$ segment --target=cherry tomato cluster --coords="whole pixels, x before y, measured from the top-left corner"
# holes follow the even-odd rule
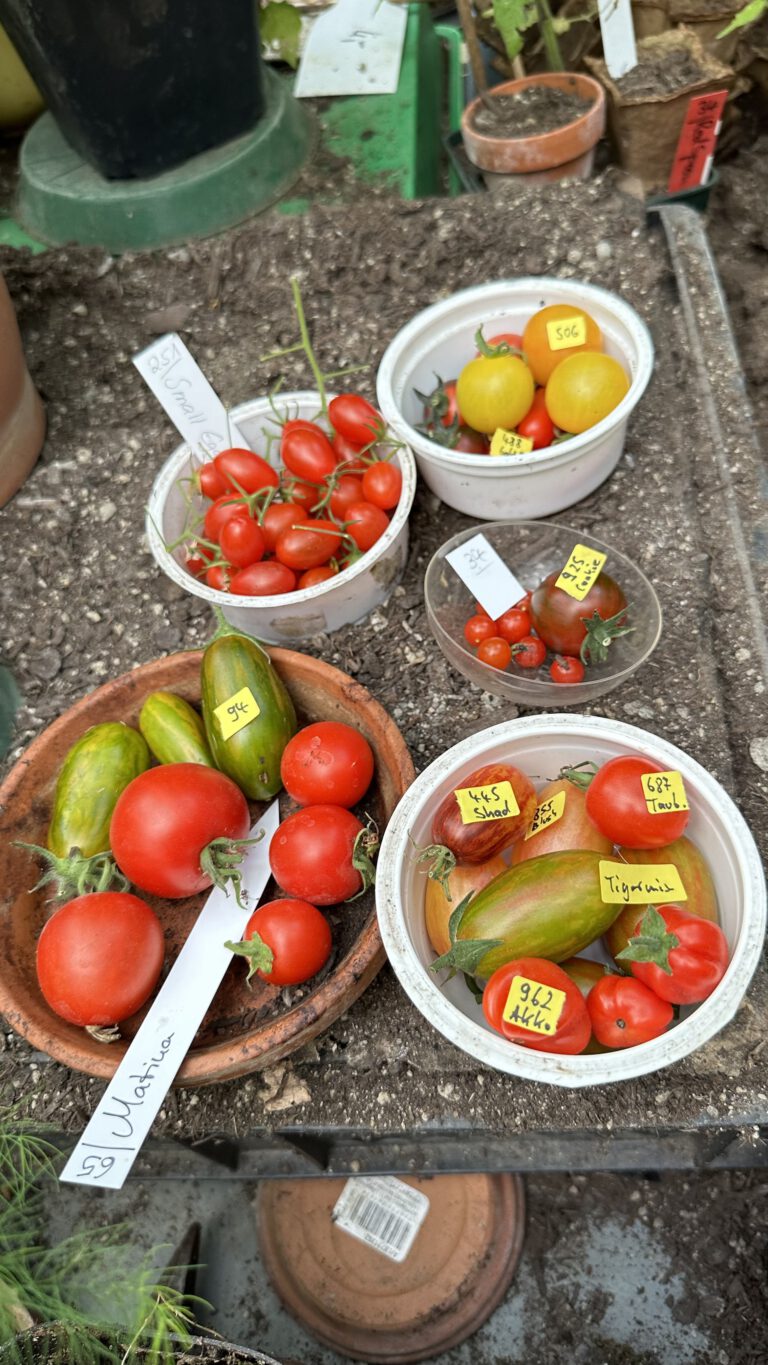
[[[352,393],[335,397],[328,405],[328,430],[315,421],[296,419],[284,421],[280,438],[281,472],[260,455],[238,447],[224,451],[195,471],[194,482],[199,493],[210,501],[200,522],[185,534],[187,571],[214,589],[243,596],[271,596],[313,587],[338,575],[374,546],[387,529],[402,492],[402,475],[379,413],[364,397]]]
[[[481,662],[504,672],[512,665],[525,670],[539,669],[546,661],[548,650],[544,640],[534,632],[530,608],[532,594],[529,593],[494,622],[478,602],[474,604],[474,610],[464,625],[464,637],[467,643],[474,648],[477,657]],[[585,677],[585,664],[575,655],[558,653],[550,665],[549,672],[553,681],[562,684],[578,683]]]
[[[685,834],[691,812],[672,775],[646,756],[627,753],[598,766],[588,761],[564,770],[537,792],[526,773],[501,760],[460,776],[434,813],[430,844],[418,857],[431,862],[425,900],[426,931],[438,958],[432,970],[462,971],[479,999],[488,1025],[514,1044],[545,1052],[574,1054],[625,1048],[651,1041],[671,1026],[680,1007],[698,1004],[710,996],[724,976],[729,962],[728,943],[720,926],[714,882],[705,855]],[[618,877],[615,903],[601,882],[614,862]],[[682,904],[664,895],[674,889]],[[591,949],[596,957],[578,956]]]
[[[493,455],[542,450],[589,429],[610,414],[627,393],[630,383],[620,362],[603,352],[602,332],[593,318],[576,305],[554,304],[541,309],[527,321],[523,334],[504,332],[485,339],[482,326],[475,335],[477,354],[465,364],[457,378],[444,381],[437,376],[437,385],[430,394],[415,392],[423,406],[423,421],[420,428],[434,441],[457,452]],[[523,439],[498,450],[492,440],[496,433]]]

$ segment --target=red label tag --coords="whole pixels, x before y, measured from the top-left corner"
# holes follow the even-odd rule
[[[727,89],[697,96],[691,98],[680,136],[667,187],[669,194],[693,188],[706,183],[709,179],[716,143],[721,127],[722,112],[727,98]]]

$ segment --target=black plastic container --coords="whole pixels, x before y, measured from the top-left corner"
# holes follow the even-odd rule
[[[64,136],[84,159],[109,179],[147,177],[162,172],[252,129],[263,111],[263,98],[256,0],[0,0],[0,19],[42,93]]]

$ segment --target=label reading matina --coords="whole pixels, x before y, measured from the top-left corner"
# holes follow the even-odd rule
[[[505,818],[519,814],[519,806],[511,782],[506,780],[500,782],[469,788],[456,790],[455,795],[460,811],[463,825]]]

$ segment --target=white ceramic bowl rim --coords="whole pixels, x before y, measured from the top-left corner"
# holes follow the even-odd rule
[[[734,1016],[760,959],[766,926],[766,886],[761,859],[744,818],[727,793],[705,769],[677,747],[639,728],[607,718],[551,714],[503,723],[477,733],[448,750],[419,775],[399,803],[386,830],[379,856],[377,883],[377,912],[385,950],[400,982],[415,1006],[441,1034],[463,1051],[505,1073],[566,1086],[581,1086],[626,1080],[677,1062],[712,1037]],[[671,1030],[650,1042],[607,1054],[563,1056],[516,1047],[467,1017],[445,997],[414,949],[400,909],[400,889],[403,864],[412,854],[409,832],[414,818],[426,803],[437,782],[468,762],[477,767],[486,749],[496,743],[539,734],[606,736],[606,728],[631,751],[645,753],[668,770],[687,768],[709,801],[718,807],[732,835],[733,852],[752,903],[752,913],[723,978],[713,994]]]
[[[160,529],[168,495],[186,464],[195,457],[189,446],[185,443],[176,448],[163,465],[155,481],[146,520],[146,534],[151,551],[166,574],[187,591],[213,604],[223,607],[279,609],[313,601],[324,596],[338,585],[338,578],[333,578],[309,588],[295,590],[289,593],[261,596],[235,595],[213,589],[190,574],[166,548]],[[386,531],[374,545],[343,573],[344,582],[348,584],[371,567],[393,543],[408,519],[416,488],[416,470],[414,457],[406,444],[398,450],[403,483],[400,499]],[[249,400],[232,409],[230,415],[234,422],[262,417],[276,422],[274,408],[280,408],[285,404],[318,407],[317,391],[297,391],[278,394],[273,403],[265,398]]]
[[[489,474],[500,470],[534,465],[539,472],[551,469],[569,461],[605,433],[626,420],[647,387],[653,368],[653,346],[649,329],[633,308],[614,293],[585,282],[543,276],[506,279],[460,291],[420,312],[391,341],[381,361],[377,386],[378,402],[387,423],[411,441],[418,441],[419,455],[444,465],[447,458],[456,469]],[[434,442],[411,425],[394,403],[392,373],[402,351],[434,320],[447,319],[448,306],[464,299],[498,304],[500,294],[512,286],[516,292],[558,290],[566,296],[576,287],[578,298],[573,305],[586,307],[590,298],[614,315],[634,338],[638,347],[638,366],[626,395],[610,414],[585,432],[546,450],[505,456],[476,455],[453,451]]]

